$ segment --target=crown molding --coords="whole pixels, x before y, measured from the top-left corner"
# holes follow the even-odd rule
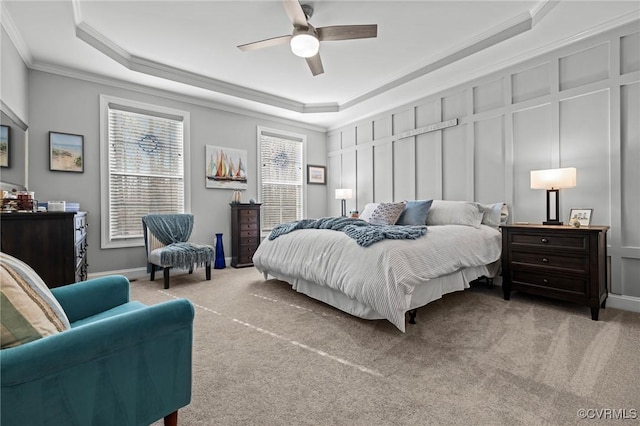
[[[86,72],[47,63],[41,63],[36,61],[29,68],[34,70],[90,82],[155,96],[176,101],[209,108],[217,110],[274,122],[320,132],[325,133],[327,129],[324,127],[251,110],[222,103],[207,100],[201,97],[181,94],[168,90],[161,89]]]
[[[28,66],[33,63],[33,58],[12,19],[4,3],[0,1],[0,25],[4,28],[19,54],[25,64]]]

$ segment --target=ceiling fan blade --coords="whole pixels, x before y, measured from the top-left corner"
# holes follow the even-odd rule
[[[377,24],[370,24],[368,25],[351,25],[331,26],[316,28],[319,41],[329,41],[368,38],[373,38],[377,37]]]
[[[303,27],[308,27],[306,16],[298,0],[283,0],[283,4],[286,12],[290,20],[294,26]]]
[[[305,59],[314,77],[325,72],[324,71],[319,52],[317,54],[311,57]]]
[[[288,43],[291,39],[291,35],[284,35],[286,36],[281,36],[263,40],[237,46],[240,50],[245,51],[255,50],[282,44]]]

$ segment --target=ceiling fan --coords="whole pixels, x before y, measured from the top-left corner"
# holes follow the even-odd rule
[[[292,51],[296,55],[305,59],[314,77],[324,72],[319,52],[320,41],[333,41],[377,37],[377,24],[361,25],[347,25],[331,26],[315,28],[308,21],[313,14],[313,7],[307,4],[301,5],[298,0],[282,0],[285,10],[294,28],[292,34],[267,39],[238,46],[240,50],[247,51],[289,43]]]

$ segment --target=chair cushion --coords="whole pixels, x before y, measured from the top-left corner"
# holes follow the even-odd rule
[[[0,253],[0,316],[2,325],[1,340],[1,348],[13,347],[64,331],[70,328],[68,319],[62,308],[49,289],[33,269],[23,262],[5,253]]]
[[[138,301],[131,301],[99,313],[77,321],[71,324],[71,327],[74,328],[108,318],[125,313],[138,310],[148,306]]]

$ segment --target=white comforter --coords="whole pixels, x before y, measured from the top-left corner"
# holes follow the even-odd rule
[[[299,278],[332,288],[370,307],[398,327],[401,331],[405,331],[405,313],[409,307],[412,292],[417,285],[428,285],[429,279],[452,273],[463,268],[490,264],[498,260],[501,254],[501,233],[496,229],[482,225],[477,229],[469,226],[455,225],[429,226],[426,235],[415,240],[384,240],[367,247],[361,247],[352,239],[342,232],[322,229],[311,229],[297,230],[272,240],[264,239],[253,256],[253,263],[260,272]]]

